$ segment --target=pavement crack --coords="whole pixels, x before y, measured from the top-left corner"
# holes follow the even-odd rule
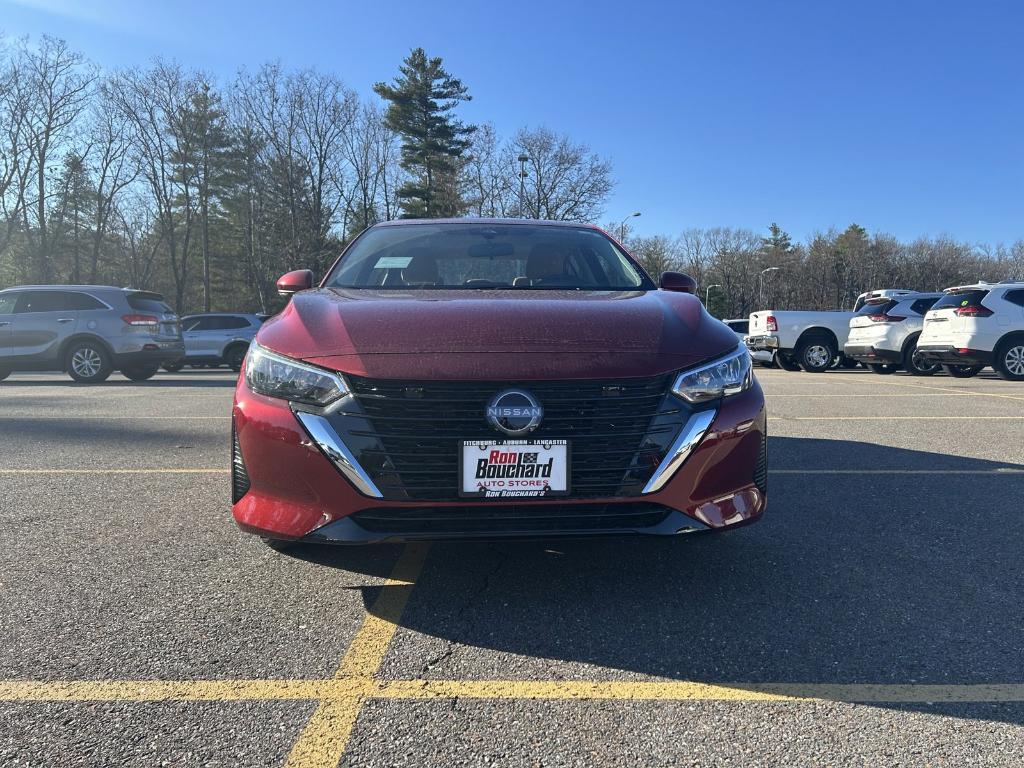
[[[455,620],[456,628],[460,628],[467,617],[471,608],[489,591],[492,581],[504,567],[509,558],[508,554],[499,551],[491,566],[480,579],[477,586],[470,594],[455,613]],[[421,667],[421,675],[426,676],[429,671],[445,662],[451,658],[458,640],[457,638],[458,632],[453,632],[450,637],[446,640],[444,649],[427,659]]]

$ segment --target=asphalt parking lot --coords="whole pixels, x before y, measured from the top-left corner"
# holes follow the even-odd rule
[[[770,410],[770,504],[763,523],[727,533],[663,540],[603,540],[341,549],[306,548],[280,555],[235,529],[228,502],[228,418],[233,382],[230,372],[188,371],[136,385],[115,374],[105,385],[77,387],[60,375],[14,375],[0,389],[0,765],[603,766],[1020,765],[1024,754],[1024,387],[985,374],[970,380],[843,371],[815,375],[758,369]]]

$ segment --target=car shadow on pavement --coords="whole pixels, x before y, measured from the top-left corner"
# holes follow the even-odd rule
[[[23,389],[64,387],[68,390],[102,388],[106,389],[117,388],[133,389],[141,387],[158,388],[235,388],[237,379],[235,376],[223,376],[203,378],[168,378],[155,377],[149,380],[137,382],[122,377],[115,373],[106,381],[95,384],[81,384],[69,378],[35,379],[21,379],[13,378],[0,382],[0,391],[12,389]]]
[[[947,470],[936,474],[771,474],[768,510],[762,523],[730,532],[702,534],[667,540],[641,538],[434,545],[402,620],[402,627],[425,636],[391,649],[392,676],[618,679],[672,679],[724,684],[788,683],[971,684],[1024,682],[1024,571],[1021,567],[1023,474],[997,471],[1014,465],[841,440],[774,437],[770,445],[772,470],[830,469]],[[393,562],[394,555],[305,547],[303,557],[326,565],[383,575],[373,563]],[[1024,723],[1024,706],[1017,704],[969,705],[970,717]],[[878,706],[963,714],[965,705],[886,704]],[[364,600],[370,610],[378,589],[365,588]],[[440,657],[457,666],[431,663]]]

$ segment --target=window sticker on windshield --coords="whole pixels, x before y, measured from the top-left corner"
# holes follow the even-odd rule
[[[374,269],[403,269],[408,267],[413,257],[381,257],[377,262]]]
[[[965,300],[961,302],[961,307],[965,307],[969,305],[969,300]]]

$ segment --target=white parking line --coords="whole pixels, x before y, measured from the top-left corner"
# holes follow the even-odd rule
[[[879,415],[876,416],[772,416],[772,420],[795,421],[901,421],[924,420],[965,420],[969,421],[980,420],[1000,421],[1015,420],[1024,420],[1024,415],[943,415],[927,416]]]
[[[769,475],[1024,475],[1024,467],[999,467],[991,469],[954,469],[932,470],[902,469],[795,469],[789,470],[785,469],[769,470]]]

